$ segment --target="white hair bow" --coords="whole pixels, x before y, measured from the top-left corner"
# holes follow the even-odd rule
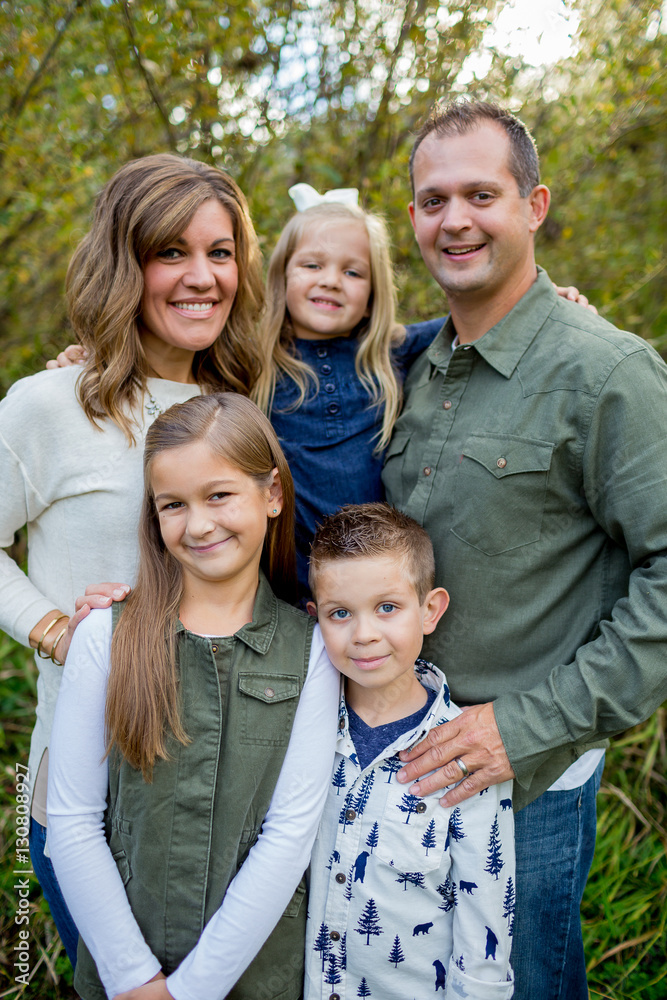
[[[300,183],[291,187],[288,191],[290,198],[294,201],[297,211],[302,212],[309,208],[325,203],[341,203],[351,205],[358,205],[359,195],[358,189],[347,188],[330,190],[321,194],[308,184]]]

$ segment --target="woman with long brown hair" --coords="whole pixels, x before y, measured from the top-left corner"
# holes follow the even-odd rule
[[[136,534],[142,489],[142,444],[154,417],[173,404],[210,390],[228,389],[247,394],[259,368],[253,335],[263,301],[260,253],[244,196],[231,178],[213,166],[163,153],[128,163],[108,182],[98,199],[91,229],[76,250],[68,270],[67,293],[72,328],[88,353],[84,366],[47,371],[19,381],[0,404],[0,476],[4,489],[0,526],[0,547],[10,546],[18,529],[28,524],[28,574],[0,550],[0,627],[19,641],[36,649],[38,705],[29,761],[32,795],[31,852],[33,864],[72,963],[76,956],[77,932],[65,907],[45,849],[48,746],[68,627],[77,596],[92,579],[134,581],[137,567]]]
[[[337,718],[338,676],[327,657],[315,620],[275,597],[295,594],[294,491],[287,463],[269,422],[253,403],[236,393],[199,396],[171,408],[148,430],[144,460],[145,486],[139,532],[140,560],[137,584],[123,606],[95,611],[80,625],[69,649],[54,723],[49,798],[50,837],[55,869],[82,937],[74,984],[83,1000],[229,996],[239,1000],[297,1000],[302,994],[306,908],[304,876],[330,777]]]

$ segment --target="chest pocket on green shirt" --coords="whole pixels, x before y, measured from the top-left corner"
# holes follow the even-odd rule
[[[279,675],[268,673],[251,672],[253,673],[239,673],[238,683],[241,694],[245,695],[242,706],[242,731],[241,742],[262,745],[287,745],[290,736],[300,692],[300,678],[295,675]]]
[[[542,526],[548,477],[554,445],[549,442],[512,437],[507,435],[473,435],[466,441],[454,481],[454,512],[451,531],[463,541],[489,555],[495,555],[538,541]]]

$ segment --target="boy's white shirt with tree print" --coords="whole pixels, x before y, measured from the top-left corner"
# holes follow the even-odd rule
[[[439,805],[440,791],[420,799],[395,780],[401,764],[396,754],[420,741],[430,729],[461,714],[451,701],[443,672],[423,660],[416,661],[415,672],[424,687],[437,691],[436,699],[420,724],[394,741],[364,771],[360,768],[349,728],[342,683],[337,750],[328,797],[312,857],[306,953],[305,1000],[369,997],[379,1000],[420,1000],[434,993],[446,1000],[505,1000],[513,995],[513,978],[509,961],[515,900],[514,832],[511,781],[496,785],[452,809]]]

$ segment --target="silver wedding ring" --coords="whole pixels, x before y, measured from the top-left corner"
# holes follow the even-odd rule
[[[460,769],[462,773],[464,778],[468,777],[470,773],[466,765],[459,756],[453,759]]]

